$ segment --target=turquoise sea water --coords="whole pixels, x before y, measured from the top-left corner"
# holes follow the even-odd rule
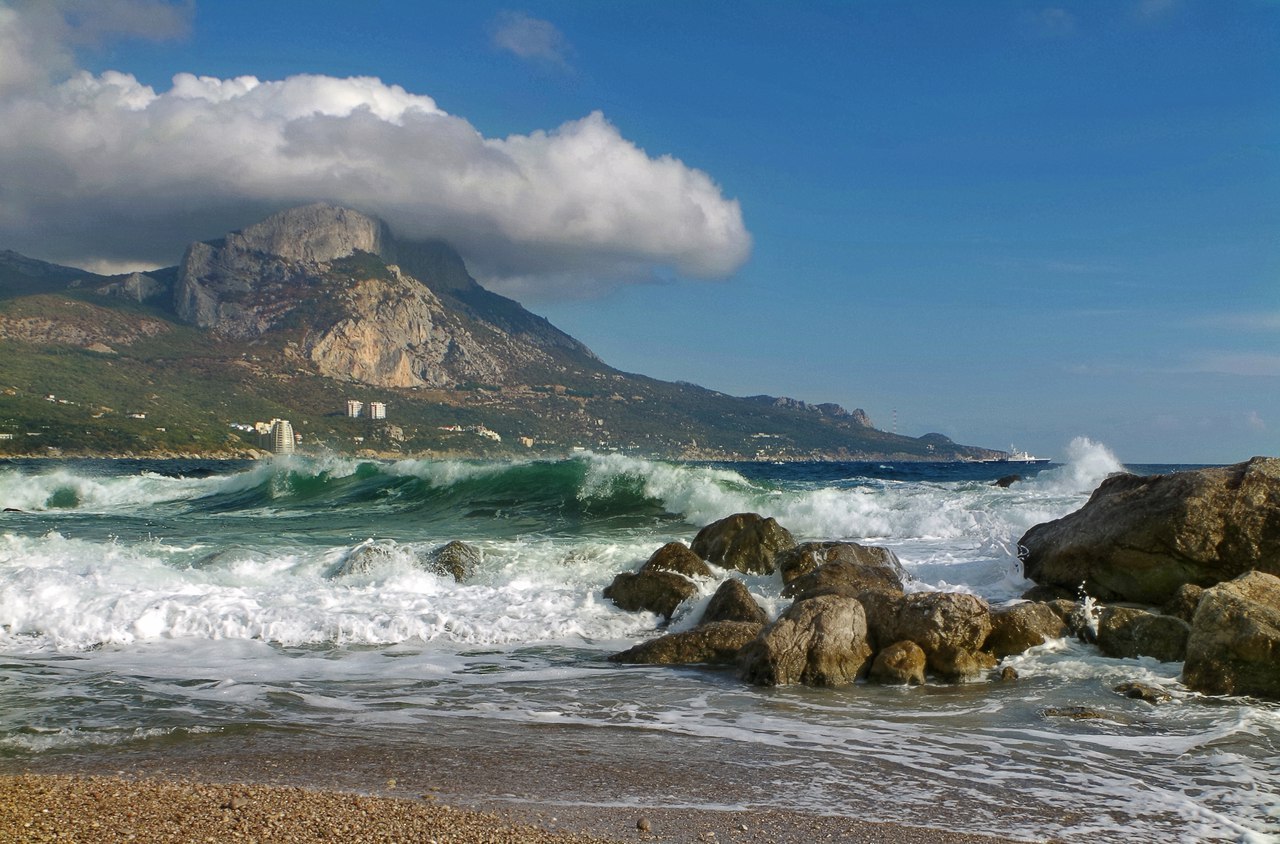
[[[520,463],[441,461],[370,462],[300,457],[259,462],[147,461],[0,461],[0,739],[0,769],[155,748],[171,752],[233,736],[372,736],[409,754],[428,734],[438,748],[464,732],[512,755],[571,735],[575,752],[626,771],[643,755],[670,768],[661,798],[668,805],[775,807],[1024,837],[1068,840],[1266,841],[1280,826],[1280,707],[1268,702],[1202,697],[1180,686],[1178,664],[1101,658],[1093,647],[1062,639],[1008,660],[1022,678],[1016,683],[896,689],[862,685],[836,690],[750,688],[724,670],[615,666],[604,657],[659,632],[658,617],[621,612],[600,594],[618,571],[632,570],[669,539],[689,540],[704,523],[743,510],[774,516],[800,539],[848,539],[891,547],[916,579],[911,589],[969,590],[999,605],[1028,588],[1013,550],[1026,528],[1077,509],[1111,470],[1169,471],[1179,467],[1122,466],[1101,446],[1078,440],[1061,463],[1046,467],[940,464],[674,464],[609,454]],[[479,571],[462,585],[415,566],[422,553],[457,538],[483,550]],[[334,575],[349,550],[370,540],[387,548],[376,567],[359,575]],[[1111,687],[1132,678],[1164,687],[1175,699],[1159,708],[1120,696]],[[641,805],[652,796],[635,786],[579,791],[573,799]],[[752,593],[773,614],[785,607],[776,577],[747,577]],[[717,583],[709,580],[671,627],[691,627]],[[1102,716],[1080,721],[1049,716],[1046,709],[1085,706]],[[694,780],[676,775],[694,761],[719,773]],[[1004,490],[991,481],[1012,471],[1025,479]]]

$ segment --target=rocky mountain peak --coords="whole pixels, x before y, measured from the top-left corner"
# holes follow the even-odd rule
[[[293,261],[328,262],[353,255],[357,250],[385,257],[392,240],[389,229],[382,221],[353,210],[321,203],[281,211],[240,231],[229,234],[225,240],[226,248],[265,253]]]

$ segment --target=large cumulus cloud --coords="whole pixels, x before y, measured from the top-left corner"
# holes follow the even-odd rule
[[[460,249],[476,273],[491,286],[526,295],[585,294],[668,267],[685,276],[710,278],[728,275],[745,261],[751,246],[738,203],[726,198],[708,175],[669,156],[652,157],[629,141],[598,111],[551,130],[487,139],[463,118],[443,112],[432,99],[376,79],[299,75],[276,81],[177,75],[168,90],[155,90],[125,72],[58,74],[58,65],[29,49],[0,63],[0,247],[72,265],[106,267],[173,264],[190,240],[211,238],[289,205],[324,200],[382,215],[401,236],[446,238]],[[29,42],[33,20],[22,8],[0,4],[0,45]],[[56,41],[60,31],[46,16],[36,22]],[[65,65],[67,52],[52,49],[47,54]]]

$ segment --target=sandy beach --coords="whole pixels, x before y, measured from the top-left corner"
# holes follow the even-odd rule
[[[806,842],[817,841],[970,844],[1003,840],[884,824],[864,824],[849,819],[809,816],[783,812],[715,812],[684,810],[643,811],[590,807],[544,807],[517,812],[478,811],[439,803],[430,792],[412,800],[295,787],[211,783],[182,779],[137,779],[115,776],[41,775],[22,774],[0,777],[0,841],[9,842],[183,842],[259,841],[266,842],[455,842],[459,844],[596,844],[625,841],[668,842]]]

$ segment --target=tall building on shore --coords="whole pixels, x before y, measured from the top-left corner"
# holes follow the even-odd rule
[[[386,405],[382,402],[373,401],[369,403],[369,419],[385,419],[386,415]]]
[[[291,423],[287,420],[275,419],[271,429],[271,445],[273,454],[294,454],[296,444],[295,435]]]
[[[346,415],[350,418],[359,418],[363,407],[363,402],[359,400],[349,399],[346,403]]]

